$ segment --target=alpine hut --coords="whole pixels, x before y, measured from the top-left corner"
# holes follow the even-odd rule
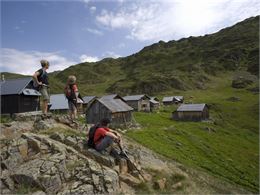
[[[111,95],[106,95],[101,97],[100,99],[102,100],[103,98],[103,100],[106,99],[119,99],[123,101],[124,103],[125,101],[120,95],[116,94],[109,94]]]
[[[158,98],[154,97],[150,97],[150,108],[151,110],[155,110],[159,109],[160,105],[160,102]]]
[[[207,120],[209,117],[209,109],[207,105],[208,104],[181,104],[178,109],[174,112],[173,111],[172,117],[174,120],[189,121],[198,121]]]
[[[163,105],[170,105],[174,104],[183,103],[184,99],[183,96],[167,96],[169,97],[164,97],[162,101],[163,103]]]
[[[64,94],[55,94],[50,96],[50,108],[49,110],[53,112],[62,113],[66,113],[69,109],[68,105],[68,101],[65,96]],[[82,112],[82,108],[83,102],[82,100],[78,98],[77,101],[77,109],[80,114]]]
[[[2,80],[0,83],[1,93],[0,91],[1,99],[1,113],[4,114],[22,113],[25,112],[37,111],[40,110],[40,103],[39,98],[41,95],[37,90],[33,89],[33,81],[31,77],[27,77],[25,78],[14,79],[8,80]]]
[[[141,111],[150,112],[150,97],[146,95],[142,94],[144,95],[135,95],[127,96],[123,97],[123,98],[127,104],[133,108],[134,108],[135,111]]]
[[[120,125],[124,124],[129,123],[132,121],[132,113],[133,109],[120,99],[95,99],[88,107],[86,111],[86,119],[87,123],[94,124],[98,123],[101,119],[105,118],[109,118],[112,122],[112,125]]]

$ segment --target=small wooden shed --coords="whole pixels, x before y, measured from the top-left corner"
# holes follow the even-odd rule
[[[158,98],[154,97],[150,97],[150,107],[151,111],[154,110],[156,110],[160,108],[160,102]]]
[[[179,108],[174,112],[173,111],[172,117],[174,120],[189,121],[198,121],[207,120],[209,117],[209,109],[207,105],[208,104],[181,104]]]
[[[99,122],[100,122],[101,119],[105,118],[109,118],[112,122],[113,125],[120,125],[132,122],[132,113],[133,109],[120,99],[95,99],[88,107],[86,111],[86,119],[87,123],[91,124],[95,124]]]
[[[162,101],[163,103],[163,105],[171,105],[181,103],[183,103],[184,99],[184,97],[182,96],[167,96],[169,97],[164,97]]]
[[[142,95],[135,95],[127,96],[123,97],[123,98],[130,107],[134,108],[135,111],[140,111],[149,112],[151,111],[150,106],[150,97],[144,94]]]
[[[1,113],[4,114],[9,114],[26,112],[39,111],[40,109],[40,103],[39,99],[41,95],[37,90],[33,89],[33,81],[31,77],[27,77],[25,78],[6,80],[1,81],[0,83],[1,93],[0,91],[1,99]]]

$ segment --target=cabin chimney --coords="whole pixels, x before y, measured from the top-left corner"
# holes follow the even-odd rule
[[[5,77],[3,73],[1,76],[2,83],[3,82],[5,81]]]

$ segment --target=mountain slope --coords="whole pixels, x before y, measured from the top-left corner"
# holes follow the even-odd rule
[[[115,59],[107,58],[95,63],[81,63],[70,67],[62,71],[56,72],[50,74],[51,90],[52,93],[62,93],[68,75],[75,74],[77,77],[80,90],[83,95],[101,95],[105,93],[133,94],[134,93],[147,93],[152,95],[171,90],[204,89],[211,75],[217,75],[224,72],[242,70],[258,76],[259,70],[259,16],[249,18],[230,27],[223,29],[216,33],[204,36],[184,38],[177,41],[172,41],[166,42],[162,41],[146,47],[139,52],[127,57]],[[20,76],[5,73],[7,78],[14,78]]]
[[[210,75],[216,75],[221,72],[241,70],[248,71],[253,74],[258,75],[259,57],[259,16],[256,17],[250,18],[231,27],[226,28],[214,34],[197,37],[184,38],[178,41],[170,41],[166,43],[162,41],[146,47],[139,52],[128,57],[115,59],[108,58],[95,63],[82,63],[71,67],[52,76],[55,81],[54,88],[54,92],[62,91],[55,87],[65,83],[67,76],[74,73],[78,78],[80,88],[83,94],[98,94],[115,92],[124,94],[139,93],[145,93],[154,94],[172,89],[182,90],[193,89],[203,89]]]

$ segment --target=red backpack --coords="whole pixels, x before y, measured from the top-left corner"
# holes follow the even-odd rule
[[[75,84],[71,85],[66,85],[65,90],[64,88],[64,93],[67,99],[70,100],[75,100],[76,98],[76,94],[74,90],[73,91],[73,87]]]

